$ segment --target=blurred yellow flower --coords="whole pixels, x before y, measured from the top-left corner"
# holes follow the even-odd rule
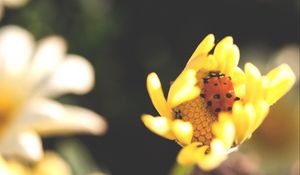
[[[72,173],[71,169],[67,163],[58,155],[54,152],[45,152],[45,154],[43,158],[37,162],[33,164],[29,164],[19,160],[15,159],[10,159],[6,160],[0,157],[0,174],[3,175],[72,175]]]
[[[66,44],[63,39],[57,36],[51,36],[41,40],[36,46],[32,35],[22,28],[15,26],[7,26],[0,29],[0,154],[7,156],[19,156],[26,159],[35,161],[41,159],[43,155],[40,136],[86,132],[94,134],[102,134],[106,129],[106,123],[101,116],[87,109],[74,106],[61,104],[51,99],[59,96],[65,93],[84,94],[90,91],[94,84],[94,72],[91,64],[84,58],[78,55],[66,54]]]
[[[147,128],[159,135],[168,139],[174,140],[184,148],[179,153],[177,160],[180,164],[187,165],[196,164],[204,170],[210,170],[218,166],[222,161],[226,159],[227,154],[235,150],[241,143],[250,138],[252,134],[263,121],[267,115],[270,107],[291,88],[295,81],[295,75],[287,64],[283,64],[272,70],[266,75],[262,76],[259,70],[252,63],[247,63],[243,70],[237,67],[240,55],[238,47],[233,42],[233,37],[226,37],[215,46],[214,40],[214,35],[210,34],[201,42],[187,63],[183,71],[172,84],[169,91],[167,100],[164,96],[159,78],[155,73],[150,73],[147,78],[147,88],[153,104],[160,116],[156,117],[146,114],[142,116],[142,120]]]
[[[11,8],[15,8],[20,7],[24,5],[29,1],[27,0],[0,0],[0,19],[1,19],[4,12],[4,6]]]
[[[32,169],[33,175],[72,175],[71,170],[68,164],[60,157],[54,152],[46,152],[44,158],[40,161],[35,164]]]

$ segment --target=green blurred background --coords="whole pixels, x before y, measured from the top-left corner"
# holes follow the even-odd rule
[[[96,71],[96,86],[92,92],[80,97],[69,95],[59,99],[63,102],[77,104],[91,109],[106,117],[109,125],[109,130],[107,134],[101,137],[89,136],[76,136],[86,147],[98,166],[115,175],[164,175],[169,174],[174,164],[177,153],[181,147],[172,142],[161,138],[148,131],[143,125],[139,116],[144,113],[156,114],[146,91],[145,80],[148,73],[153,71],[158,72],[166,92],[170,81],[174,80],[197,45],[208,33],[215,33],[217,42],[227,35],[233,36],[241,51],[240,67],[249,61],[256,65],[265,73],[283,61],[289,63],[299,78],[299,0],[254,0],[250,1],[230,0],[192,1],[126,0],[30,0],[27,5],[19,9],[7,9],[0,25],[17,24],[32,32],[38,40],[48,35],[57,34],[63,36],[69,44],[69,53],[79,54],[87,58],[93,65]],[[297,82],[292,91],[271,108],[271,112],[261,127],[253,135],[251,140],[241,146],[241,152],[248,156],[253,158],[262,173],[276,175],[290,174],[292,166],[299,160],[299,83]],[[57,143],[61,142],[68,137],[62,138],[50,138],[44,139],[44,147],[48,149],[58,148]]]

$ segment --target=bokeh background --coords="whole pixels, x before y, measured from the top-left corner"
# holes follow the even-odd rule
[[[287,62],[292,68],[299,79],[299,0],[254,0],[250,1],[230,0],[193,1],[125,0],[31,0],[27,5],[19,9],[7,9],[0,25],[15,24],[21,26],[33,33],[37,39],[54,34],[62,35],[69,43],[69,53],[75,53],[84,56],[93,64],[96,74],[96,86],[92,92],[84,96],[66,95],[58,100],[68,103],[77,104],[91,109],[104,116],[109,123],[109,130],[105,135],[100,137],[83,135],[74,137],[52,138],[43,139],[45,149],[57,149],[64,156],[68,150],[72,150],[76,145],[65,143],[66,139],[74,138],[85,146],[84,154],[88,154],[97,166],[114,175],[166,175],[172,171],[177,153],[180,147],[171,141],[163,139],[149,132],[143,125],[139,116],[144,113],[157,114],[152,105],[145,86],[146,75],[153,71],[158,72],[166,92],[169,87],[169,82],[175,79],[198,44],[207,34],[214,33],[218,41],[228,35],[233,36],[241,52],[241,59],[239,64],[240,68],[247,62],[253,62],[264,73],[282,62]],[[291,91],[275,105],[271,108],[271,112],[261,127],[253,134],[252,139],[241,147],[241,153],[251,158],[259,171],[264,174],[281,175],[291,173],[292,169],[298,166],[299,158],[299,84],[298,81]]]

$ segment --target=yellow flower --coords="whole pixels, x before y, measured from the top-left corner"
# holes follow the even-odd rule
[[[40,161],[35,164],[32,169],[33,175],[72,175],[72,172],[70,166],[58,155],[54,152],[46,152],[44,158]]]
[[[16,156],[35,161],[41,159],[43,154],[40,136],[45,136],[61,134],[69,134],[83,132],[98,134],[104,133],[106,129],[106,122],[97,114],[87,109],[75,106],[62,104],[51,99],[66,93],[84,94],[90,91],[94,84],[94,72],[91,64],[84,58],[78,55],[66,54],[66,45],[63,39],[57,36],[51,36],[41,40],[36,46],[32,35],[22,28],[15,26],[7,26],[0,29],[0,153],[4,156]]]
[[[244,71],[237,66],[239,61],[239,49],[233,42],[233,37],[226,37],[215,46],[214,39],[214,35],[210,34],[201,42],[187,63],[184,69],[170,87],[167,99],[164,96],[159,78],[156,73],[150,73],[147,78],[147,88],[153,104],[160,116],[156,117],[146,114],[142,116],[142,120],[147,128],[157,134],[170,140],[174,140],[183,147],[179,153],[177,159],[179,163],[184,165],[195,164],[199,165],[203,170],[210,170],[219,165],[222,161],[226,159],[227,154],[235,150],[241,143],[250,138],[252,134],[264,120],[268,113],[269,107],[273,104],[291,88],[295,81],[295,76],[289,66],[284,64],[272,70],[266,75],[262,76],[259,70],[252,63],[247,63],[244,68]]]

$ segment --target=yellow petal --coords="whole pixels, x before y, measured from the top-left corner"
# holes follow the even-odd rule
[[[199,159],[204,156],[205,152],[208,148],[208,146],[203,146],[199,147],[201,144],[199,142],[195,142],[191,144],[182,148],[177,157],[177,162],[182,165],[192,165],[196,163],[198,159]]]
[[[44,158],[33,166],[33,171],[32,175],[58,175],[56,174],[63,175],[71,175],[73,174],[71,168],[60,156],[53,152],[46,152]]]
[[[227,62],[226,58],[229,52],[232,47],[233,43],[233,38],[229,36],[223,39],[217,44],[215,49],[214,51],[214,55],[215,57],[218,61],[219,70],[222,72],[224,71],[227,64]]]
[[[236,143],[241,143],[251,136],[251,129],[255,120],[256,115],[255,114],[255,109],[251,103],[248,103],[244,105],[241,102],[237,101],[239,102],[235,102],[233,106],[233,114],[232,118],[235,126],[236,133],[236,137],[235,139]]]
[[[255,117],[255,119],[252,125],[251,131],[249,132],[253,133],[261,124],[267,115],[269,111],[269,106],[266,101],[262,100],[259,101],[254,105],[256,114]]]
[[[235,68],[231,76],[232,82],[234,86],[235,94],[236,96],[242,98],[243,100],[245,93],[245,86],[246,88],[245,84],[246,80],[245,74],[242,69],[238,68],[240,67],[235,67]]]
[[[224,145],[223,142],[217,139],[214,139],[211,143],[210,149],[210,153],[205,155],[205,156],[200,157],[197,162],[198,166],[201,167],[202,170],[207,171],[211,170],[215,168],[221,164],[226,158],[227,152],[227,150]]]
[[[210,34],[206,36],[198,46],[192,55],[188,62],[188,63],[194,59],[196,57],[202,54],[207,55],[210,50],[214,47],[214,41],[215,39],[213,34]]]
[[[252,103],[248,103],[244,105],[244,118],[248,121],[249,125],[246,131],[245,130],[243,141],[248,138],[251,137],[252,133],[251,134],[251,129],[255,121],[256,117],[256,112],[254,107]]]
[[[234,105],[233,108],[233,119],[235,126],[236,131],[235,142],[239,144],[243,142],[244,138],[246,137],[245,135],[248,130],[250,126],[250,120],[249,122],[248,118],[244,118],[244,110],[242,105]]]
[[[188,63],[185,68],[186,69],[192,69],[197,72],[200,70],[206,71],[210,71],[217,70],[217,64],[218,64],[216,59],[215,59],[213,55],[199,55],[189,62]]]
[[[174,82],[170,88],[168,96],[168,103],[170,104],[171,108],[175,107],[182,103],[190,100],[195,98],[195,97],[199,96],[200,92],[200,91],[199,87],[196,86],[197,80],[195,71],[190,69],[187,69],[182,72]]]
[[[234,71],[231,77],[232,79],[232,83],[235,85],[241,85],[245,83],[246,79],[246,78],[245,74],[241,68],[237,67],[235,67]]]
[[[234,124],[231,119],[233,117],[228,113],[220,113],[218,116],[218,121],[214,123],[212,127],[215,137],[223,142],[225,147],[228,149],[232,146],[235,136],[235,128]]]
[[[248,125],[249,125],[249,121],[245,119],[244,121],[243,112],[243,106],[241,102],[239,101],[238,101],[234,103],[232,111],[232,118],[235,125],[236,134],[235,138],[235,142],[240,143],[241,140],[243,140],[245,131]]]
[[[237,45],[232,45],[228,51],[227,55],[226,56],[226,66],[224,66],[223,70],[220,70],[224,73],[229,76],[231,76],[234,72],[236,67],[237,67],[239,60],[240,55],[239,48],[238,49]]]
[[[172,115],[171,109],[168,103],[167,103],[163,93],[161,84],[159,79],[156,73],[150,73],[147,78],[147,86],[148,92],[154,106],[161,116],[164,116],[169,118],[169,119],[173,118]]]
[[[250,63],[246,63],[245,66],[246,84],[246,89],[245,100],[248,102],[253,102],[262,98],[263,98],[261,88],[261,76],[260,72],[254,65]]]
[[[8,168],[7,163],[4,159],[5,158],[2,158],[1,154],[0,156],[0,174],[3,175],[11,175],[11,173],[10,173]]]
[[[244,98],[245,94],[245,85],[237,85],[239,86],[234,86],[235,94],[236,96],[242,99]]]
[[[296,78],[295,74],[293,72],[290,67],[286,64],[283,64],[278,67],[270,71],[267,75],[267,77],[269,81],[269,87],[266,94],[266,100],[270,106],[271,105],[275,103],[275,102],[291,89],[291,88],[295,82]]]
[[[217,139],[216,139],[212,140],[212,141],[210,145],[210,149],[211,148],[210,154],[221,154],[219,155],[223,154],[226,154],[227,152],[227,150],[224,144],[221,140]]]
[[[193,127],[190,122],[186,122],[181,120],[176,119],[178,120],[173,121],[172,128],[172,130],[177,139],[181,144],[182,145],[186,145],[190,144],[192,139],[193,133]]]
[[[31,170],[29,165],[27,164],[22,163],[19,161],[13,159],[9,159],[8,161],[7,159],[7,166],[10,171],[10,175],[31,175]],[[1,172],[1,169],[0,171]],[[2,175],[1,173],[0,174]]]
[[[171,129],[171,120],[165,117],[155,117],[146,114],[142,116],[142,120],[146,127],[150,130],[156,134],[168,139],[173,140],[176,138],[172,132]]]

